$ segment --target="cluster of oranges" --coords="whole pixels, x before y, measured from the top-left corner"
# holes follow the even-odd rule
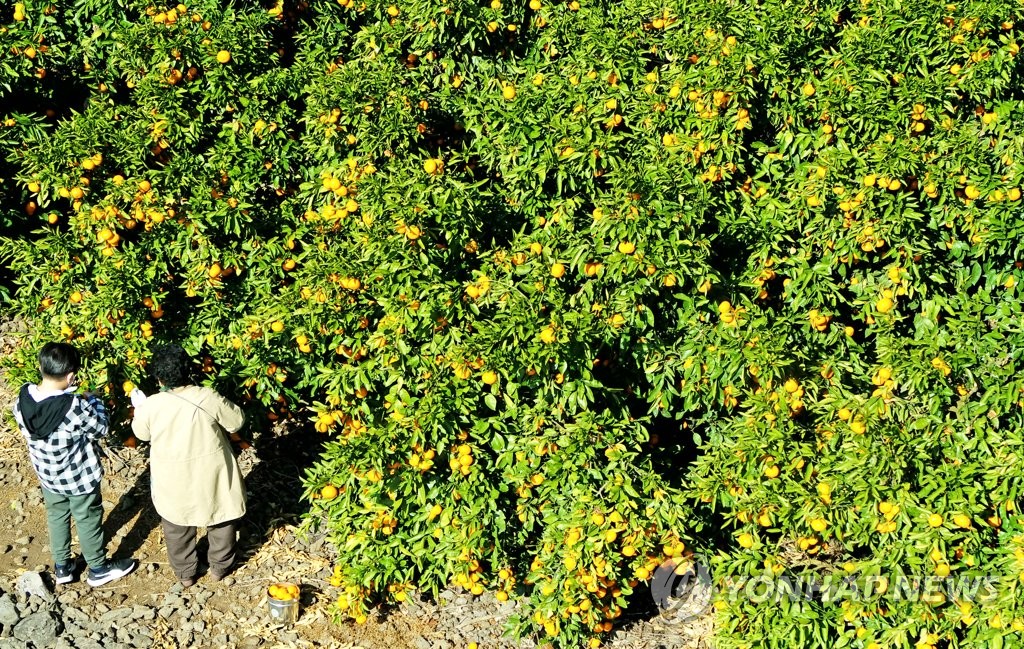
[[[297,600],[300,594],[300,590],[298,586],[294,584],[285,582],[279,582],[272,585],[268,588],[268,594],[270,598],[280,601],[286,601]]]
[[[452,455],[449,462],[450,467],[453,473],[457,473],[467,477],[471,472],[471,468],[474,463],[474,459],[471,446],[467,444],[462,444],[452,449]]]

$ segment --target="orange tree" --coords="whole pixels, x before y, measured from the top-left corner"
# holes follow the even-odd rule
[[[723,587],[715,606],[719,645],[1000,646],[1024,629],[1016,588],[1024,571],[1024,538],[1016,509],[1021,486],[1020,271],[1022,108],[1016,2],[768,4],[415,0],[398,3],[345,1],[224,8],[214,2],[112,10],[94,41],[71,37],[85,26],[51,17],[68,46],[64,66],[90,89],[81,109],[47,128],[21,128],[10,154],[19,191],[29,192],[47,223],[35,247],[10,237],[2,249],[19,276],[15,308],[33,323],[30,343],[63,336],[88,348],[93,379],[122,407],[121,381],[141,382],[151,343],[178,339],[202,359],[208,381],[284,415],[304,410],[327,439],[321,461],[308,472],[309,525],[326,527],[338,550],[337,611],[361,622],[375,604],[450,584],[524,602],[510,629],[565,645],[599,642],[656,567],[668,559],[685,567],[699,551]],[[726,585],[750,577],[889,578],[1001,575],[996,597],[894,597],[885,581],[870,581],[874,597],[775,602],[730,596]],[[16,378],[30,375],[32,343],[8,361]],[[46,6],[27,4],[23,23],[45,25]]]

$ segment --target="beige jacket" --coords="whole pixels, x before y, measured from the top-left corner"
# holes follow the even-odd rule
[[[242,475],[231,448],[227,433],[239,431],[245,419],[241,409],[210,388],[195,386],[187,386],[152,395],[136,408],[132,428],[137,439],[151,442],[150,462],[152,497],[155,508],[162,518],[177,525],[204,527],[240,518],[246,512],[246,494]]]

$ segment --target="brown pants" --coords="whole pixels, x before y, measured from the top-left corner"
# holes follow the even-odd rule
[[[196,536],[197,527],[180,526],[161,518],[161,521],[171,566],[178,579],[195,579],[198,575],[198,566]],[[235,557],[236,532],[238,525],[238,521],[229,521],[224,523],[207,527],[206,536],[208,543],[207,562],[211,572],[226,574],[234,563]]]

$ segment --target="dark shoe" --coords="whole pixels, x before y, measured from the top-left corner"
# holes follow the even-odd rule
[[[56,584],[65,584],[70,583],[76,579],[76,574],[78,567],[78,562],[74,559],[69,559],[62,564],[56,565],[54,570],[55,574],[55,580]]]
[[[132,557],[132,559],[108,560],[104,566],[98,570],[90,567],[87,582],[90,586],[95,587],[100,586],[118,579],[134,571],[138,565],[138,561]]]
[[[231,572],[233,568],[229,567],[229,568],[221,570],[217,570],[211,569],[208,574],[208,579],[213,582],[219,582],[226,578]]]

